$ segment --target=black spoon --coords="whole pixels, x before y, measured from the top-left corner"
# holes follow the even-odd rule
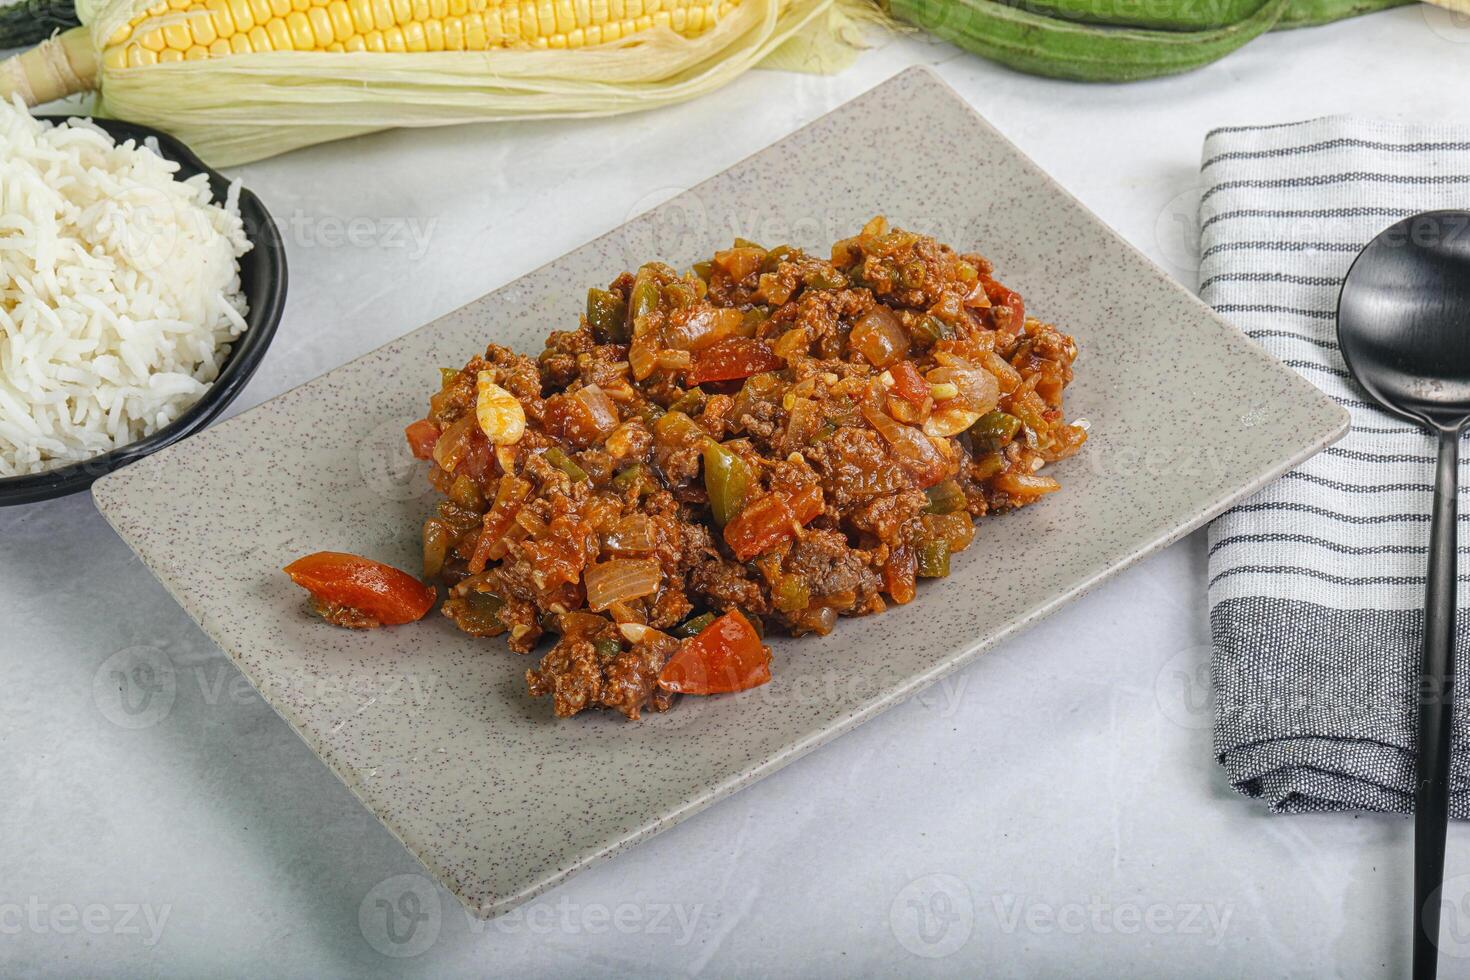
[[[1449,789],[1456,606],[1457,480],[1459,437],[1470,418],[1470,211],[1434,211],[1404,219],[1378,235],[1359,253],[1342,284],[1337,311],[1338,342],[1349,370],[1367,392],[1389,412],[1433,431],[1438,437],[1438,457],[1430,539],[1419,710],[1415,813],[1415,932],[1412,975],[1418,980],[1432,980],[1436,973]]]

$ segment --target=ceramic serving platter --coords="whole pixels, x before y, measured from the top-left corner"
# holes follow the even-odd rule
[[[1177,539],[1344,433],[1349,420],[1340,408],[1262,352],[1101,223],[925,69],[912,69],[665,204],[511,284],[322,377],[101,480],[93,487],[97,506],[144,562],[286,720],[430,871],[482,916],[502,913],[580,870],[697,812],[908,697],[1127,565]],[[331,628],[306,612],[302,594],[279,570],[300,554],[325,549],[355,552],[415,569],[420,526],[435,501],[402,445],[401,426],[424,413],[441,365],[458,365],[491,340],[534,354],[550,330],[574,325],[589,287],[656,257],[684,267],[739,236],[824,249],[875,215],[991,258],[1001,280],[1026,296],[1028,310],[1076,335],[1081,351],[1067,409],[1092,424],[1083,454],[1053,468],[1065,490],[1022,512],[983,521],[975,544],[956,558],[950,578],[922,585],[917,601],[874,617],[843,621],[828,638],[776,639],[773,682],[733,697],[686,698],[670,712],[632,724],[611,713],[557,720],[524,690],[528,659],[507,652],[502,641],[470,639],[437,615],[415,625],[362,633]]]

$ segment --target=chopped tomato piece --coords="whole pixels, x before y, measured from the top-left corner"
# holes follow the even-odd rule
[[[1014,291],[1009,289],[987,276],[981,276],[981,282],[987,297],[994,306],[1005,306],[1012,310],[1008,330],[1019,335],[1025,322],[1025,306],[1022,297]]]
[[[896,395],[915,406],[922,406],[930,395],[929,386],[912,361],[904,360],[893,365],[889,370],[894,382],[893,390]]]
[[[746,561],[770,550],[795,535],[797,529],[815,519],[823,510],[823,497],[820,485],[813,483],[794,492],[774,491],[757,499],[742,509],[725,527],[724,536],[726,542],[740,561]]]
[[[716,619],[695,636],[685,641],[660,672],[658,685],[666,690],[685,694],[704,695],[731,693],[763,685],[770,680],[771,651],[761,641],[752,624],[736,609]]]
[[[897,604],[906,604],[914,598],[916,590],[916,557],[911,547],[905,543],[900,543],[892,551],[882,570],[885,590]]]
[[[295,583],[308,590],[320,602],[349,608],[383,624],[396,625],[418,620],[428,612],[436,599],[436,591],[405,572],[385,564],[350,554],[324,551],[308,555],[286,566],[284,570]]]
[[[412,454],[416,459],[427,460],[432,458],[434,448],[441,434],[438,427],[426,419],[419,419],[405,428],[405,435]]]
[[[724,340],[707,349],[694,354],[688,380],[693,384],[743,379],[757,374],[782,368],[785,362],[775,354],[766,342],[758,339],[737,337]]]

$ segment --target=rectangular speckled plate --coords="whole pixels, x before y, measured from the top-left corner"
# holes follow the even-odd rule
[[[191,615],[348,786],[437,877],[483,916],[506,911],[590,864],[676,823],[916,692],[1120,569],[1173,541],[1344,433],[1347,413],[1258,349],[1102,224],[928,72],[917,68],[895,78],[754,156],[576,251],[358,360],[96,483],[98,508]],[[824,249],[875,215],[991,258],[1001,279],[1026,296],[1028,310],[1074,333],[1082,349],[1067,410],[1093,424],[1084,453],[1054,468],[1065,490],[1017,514],[987,520],[947,580],[922,586],[917,601],[875,617],[845,621],[827,638],[776,639],[774,679],[766,688],[720,698],[688,699],[637,724],[603,713],[560,721],[524,691],[527,659],[508,653],[502,641],[475,641],[436,615],[413,626],[359,633],[331,628],[306,613],[302,594],[279,570],[302,553],[328,548],[417,567],[420,523],[434,502],[402,444],[401,427],[423,413],[440,365],[459,364],[491,339],[533,354],[551,329],[574,325],[588,286],[656,257],[684,266],[739,236]]]

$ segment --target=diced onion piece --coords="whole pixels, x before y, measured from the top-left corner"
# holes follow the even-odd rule
[[[662,577],[661,565],[655,558],[637,559],[618,558],[588,567],[584,574],[588,608],[595,612],[600,612],[617,602],[624,602],[652,594],[658,590]]]
[[[432,456],[435,463],[447,472],[452,473],[469,452],[474,438],[477,421],[474,416],[465,415],[448,426],[439,437],[432,451]]]
[[[478,372],[476,379],[476,418],[483,433],[496,445],[510,445],[518,442],[524,433],[526,421],[524,411],[518,399],[495,382],[495,372],[486,370]]]
[[[692,311],[686,316],[672,316],[664,331],[664,340],[667,347],[679,350],[700,351],[730,337],[754,335],[755,322],[748,322],[742,310],[731,308],[703,307]]]
[[[932,385],[952,385],[957,391],[950,400],[976,412],[978,417],[994,409],[1000,397],[1000,385],[995,375],[990,371],[950,352],[938,351],[935,356],[942,366],[928,372],[927,379]]]
[[[964,432],[980,418],[981,413],[963,406],[947,404],[934,412],[923,424],[923,431],[928,436],[936,438],[952,437]]]
[[[587,427],[596,432],[598,438],[603,438],[619,425],[619,416],[615,405],[605,392],[596,384],[589,384],[575,392],[573,397],[584,410],[584,421]]]
[[[937,483],[947,475],[948,465],[945,458],[924,433],[913,427],[898,422],[879,408],[865,402],[861,410],[864,417],[890,446],[901,463],[915,479],[920,489],[925,489]]]
[[[716,252],[713,257],[714,264],[724,270],[732,279],[739,281],[760,270],[767,253],[764,249],[748,246],[741,246]]]
[[[884,368],[901,360],[908,353],[910,338],[896,315],[885,306],[879,305],[859,319],[850,332],[849,344],[877,368]]]
[[[656,547],[653,535],[652,522],[646,514],[630,514],[620,519],[604,537],[604,548],[609,552],[621,557],[632,556],[645,556],[651,554]]]

